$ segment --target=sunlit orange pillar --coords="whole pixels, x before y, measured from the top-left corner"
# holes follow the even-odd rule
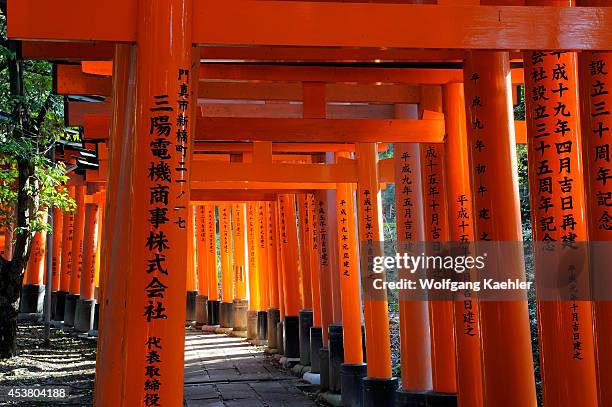
[[[384,274],[375,273],[372,269],[372,256],[382,255],[382,243],[384,239],[382,231],[382,208],[378,169],[378,151],[376,143],[360,143],[356,144],[358,171],[358,194],[357,198],[359,229],[359,240],[361,244],[360,255],[362,259],[362,278],[364,294],[364,315],[366,335],[367,369],[367,376],[364,380],[364,406],[370,406],[377,402],[393,406],[397,379],[392,377],[391,367],[390,346],[387,294],[385,289],[376,289],[375,280],[385,280]]]
[[[45,277],[46,255],[46,231],[39,231],[34,234],[31,245],[31,254],[26,267],[21,293],[19,308],[19,313],[32,314],[39,314],[43,312],[43,307],[45,291]],[[45,214],[43,222],[47,222],[47,217]]]
[[[285,313],[283,321],[283,345],[284,355],[288,358],[294,359],[300,357],[299,344],[299,312],[301,304],[299,293],[299,262],[298,235],[296,213],[296,196],[293,194],[280,194],[278,200],[280,215],[281,246],[283,251],[284,271],[284,275]]]
[[[198,294],[196,298],[196,325],[201,326],[207,324],[207,318],[208,286],[207,263],[209,260],[206,242],[207,227],[206,222],[206,211],[204,205],[197,205],[195,208],[195,238],[197,266],[196,265]]]
[[[303,192],[297,195],[299,234],[300,266],[300,280],[302,288],[302,308],[299,314],[300,346],[300,365],[311,365],[310,342],[310,329],[313,323],[313,314],[312,305],[314,300],[312,287],[311,252],[312,243],[310,238],[311,230],[311,224],[310,214],[308,206],[309,196]]]
[[[219,313],[220,324],[222,328],[231,328],[233,324],[232,311],[234,294],[233,269],[233,252],[232,243],[231,220],[231,205],[226,204],[218,206],[219,216],[219,236],[220,248],[221,276],[222,296]]]
[[[284,354],[283,343],[284,324],[283,324],[285,313],[285,308],[284,277],[285,273],[284,271],[285,267],[284,262],[284,250],[282,246],[281,216],[280,211],[280,207],[278,200],[274,202],[275,214],[275,220],[276,228],[275,232],[277,252],[278,284],[278,298],[279,320],[276,324],[277,341],[276,346],[277,349],[280,354]]]
[[[337,235],[338,249],[338,272],[340,276],[341,287],[344,357],[341,367],[341,395],[343,405],[362,405],[363,395],[363,384],[362,380],[366,375],[366,366],[363,362],[362,327],[362,312],[360,282],[358,248],[358,240],[355,211],[355,201],[353,184],[341,183],[336,185],[336,211],[338,223]]]
[[[74,228],[74,220],[75,216],[74,212],[67,212],[63,215],[62,224],[62,249],[60,275],[60,285],[55,306],[55,320],[60,321],[64,321],[65,311],[65,304],[70,288],[70,279],[72,264],[72,243]],[[71,197],[75,198],[75,186],[68,186],[68,191]]]
[[[233,267],[234,275],[233,279],[234,283],[233,318],[233,325],[234,335],[238,332],[244,333],[247,329],[247,311],[248,307],[247,292],[247,253],[248,247],[246,221],[247,211],[245,203],[232,204],[232,222],[233,244],[233,256],[234,262]]]
[[[211,205],[205,205],[206,227],[206,244],[207,256],[206,271],[208,287],[208,307],[207,324],[210,326],[219,326],[219,286],[217,262],[218,261],[217,252],[217,225],[215,207]]]
[[[260,266],[257,254],[260,252],[257,249],[258,244],[257,240],[258,236],[257,214],[258,208],[257,202],[249,202],[247,205],[247,219],[246,224],[247,230],[248,264],[248,279],[249,299],[247,317],[247,339],[256,339],[257,335],[257,318],[258,312],[261,306],[259,271],[258,270]]]
[[[320,360],[319,351],[323,346],[321,308],[322,298],[321,300],[320,279],[319,273],[320,271],[318,241],[317,207],[314,193],[307,194],[307,208],[310,226],[308,236],[310,257],[311,281],[313,314],[312,325],[309,332],[309,337],[311,373],[320,373]]]
[[[196,320],[196,300],[198,293],[197,274],[196,267],[197,257],[195,247],[195,209],[194,205],[189,205],[187,219],[185,220],[186,224],[187,241],[186,252],[186,321],[190,322]]]
[[[592,311],[589,295],[588,268],[586,258],[587,224],[583,177],[582,146],[579,119],[577,57],[575,52],[532,51],[524,53],[525,67],[527,135],[528,141],[530,190],[536,281],[544,283],[548,281],[564,281],[555,294],[541,288],[550,286],[538,284],[538,315],[540,355],[544,404],[548,405],[567,406],[596,406],[597,400]],[[528,0],[527,5],[570,6],[575,2],[568,0]],[[605,113],[607,108],[603,105],[595,107],[594,113]]]
[[[196,118],[190,115],[197,96],[197,70],[193,70],[191,29],[192,5],[190,0],[139,1],[138,20],[135,27],[137,48],[135,127],[132,137],[135,143],[135,150],[130,165],[135,178],[132,186],[134,197],[130,236],[131,244],[130,264],[131,268],[128,284],[125,364],[122,370],[125,385],[122,389],[122,406],[179,405],[183,402],[184,328],[185,316],[187,223],[190,193],[189,180],[192,129]]]
[[[331,238],[331,233],[336,234],[335,225],[330,225],[328,214],[328,197],[329,191],[318,190],[314,193],[313,214],[313,218],[316,223],[317,245],[319,264],[319,290],[320,294],[321,324],[322,345],[319,354],[321,386],[323,391],[329,389],[329,326],[334,322],[333,297],[331,274],[335,272],[335,268],[332,262],[337,261],[335,254],[337,250],[335,246],[333,248],[331,243],[337,240]],[[311,355],[315,357],[318,355]]]
[[[267,310],[267,320],[268,348],[273,349],[278,349],[278,335],[277,326],[280,321],[279,292],[280,281],[282,277],[279,269],[281,266],[279,260],[278,236],[276,216],[277,209],[275,202],[266,202],[267,230],[267,249],[269,273],[269,283],[268,287],[269,293],[269,307]]]
[[[257,339],[261,341],[267,340],[268,336],[267,327],[267,310],[270,305],[269,278],[268,249],[268,232],[269,227],[267,217],[267,203],[259,200],[256,204],[255,247],[257,263],[257,274],[259,294],[259,307],[257,311]]]
[[[511,77],[509,55],[505,52],[473,51],[467,56],[464,75],[470,166],[474,194],[473,205],[479,212],[485,208],[490,216],[475,218],[475,237],[489,254],[481,276],[502,270],[505,277],[525,280],[517,172],[516,147],[511,97]],[[480,302],[480,319],[484,397],[485,405],[506,407],[517,406],[536,406],[536,400],[530,334],[529,316],[526,297],[510,300],[489,300]],[[504,242],[504,252],[500,253],[486,242]],[[500,380],[499,372],[504,372],[504,379]]]
[[[74,219],[74,223],[71,246],[71,254],[72,258],[71,265],[69,293],[66,298],[64,319],[64,323],[69,326],[74,326],[76,305],[80,292],[80,284],[83,262],[83,246],[85,219],[85,209],[86,185],[79,185],[75,187],[75,193],[76,209]]]
[[[60,288],[61,267],[62,259],[61,255],[62,253],[63,229],[63,222],[64,214],[62,210],[58,208],[54,208],[53,213],[53,241],[52,266],[52,288],[51,319],[56,321],[56,306],[58,298],[58,292]]]
[[[432,377],[429,309],[427,301],[419,301],[403,290],[398,293],[400,325],[401,363],[401,374],[402,380],[401,389],[398,393],[398,404],[403,405],[417,401],[426,401],[428,391],[432,390]],[[420,147],[415,143],[394,143],[394,166],[395,188],[397,252],[420,256],[424,248],[423,195],[422,193]],[[418,119],[418,110],[416,105],[396,105],[395,117],[399,119]],[[408,278],[409,269],[399,269],[398,278]]]
[[[77,331],[82,332],[88,332],[93,328],[95,305],[95,298],[94,294],[95,284],[95,259],[97,250],[98,236],[98,224],[99,206],[97,202],[89,202],[85,204],[85,219],[83,243],[83,258],[82,273],[80,281],[80,295],[76,305],[74,326]],[[88,192],[95,193],[93,186],[88,185]]]
[[[589,223],[589,236],[591,251],[590,264],[595,325],[596,364],[598,381],[599,406],[612,405],[612,361],[612,282],[609,271],[612,235],[612,174],[612,166],[609,153],[612,123],[609,112],[612,105],[608,78],[612,69],[612,52],[591,52],[583,51],[578,56],[579,64],[581,119],[582,138],[584,143],[584,152],[586,199]],[[578,6],[612,6],[612,0],[580,0]]]
[[[451,244],[450,248],[454,255],[475,255],[469,243],[474,241],[474,213],[472,205],[472,193],[470,177],[464,90],[463,83],[444,85],[443,98],[447,135],[445,168],[446,172],[446,194],[448,205],[448,227]],[[454,307],[455,339],[456,344],[457,388],[458,405],[464,407],[478,407],[484,405],[483,397],[478,304],[476,293],[470,290],[456,292]],[[477,270],[465,270],[457,276],[459,280],[470,281]]]

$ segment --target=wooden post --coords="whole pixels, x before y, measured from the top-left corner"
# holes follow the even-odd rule
[[[219,215],[219,235],[221,263],[221,274],[222,296],[219,313],[220,322],[221,328],[230,328],[234,325],[232,316],[233,308],[234,288],[233,273],[233,256],[231,224],[231,205],[218,205]]]
[[[80,332],[87,332],[93,328],[95,305],[95,297],[94,293],[95,287],[95,275],[96,259],[98,236],[98,224],[99,206],[97,202],[85,203],[85,220],[83,246],[83,258],[82,273],[80,281],[80,296],[76,303],[75,320],[75,329]],[[88,190],[92,187],[88,185]]]
[[[207,321],[208,325],[214,326],[219,325],[219,284],[217,266],[218,259],[217,254],[217,224],[216,220],[215,207],[211,205],[205,205],[206,226],[207,230],[206,236],[207,264],[206,271],[208,286],[208,310]]]
[[[364,300],[364,313],[366,336],[367,368],[367,377],[364,381],[364,406],[380,405],[380,403],[393,405],[397,383],[397,379],[392,377],[387,296],[386,290],[377,290],[374,285],[374,279],[385,279],[384,274],[375,273],[372,269],[370,260],[372,256],[382,255],[382,243],[384,239],[382,231],[382,210],[380,184],[378,173],[378,151],[376,143],[358,143],[356,146],[358,170],[358,196],[357,201],[359,225],[359,241],[362,242],[360,254],[366,267],[362,269],[362,284],[365,291]]]
[[[126,348],[126,359],[122,372],[127,380],[121,406],[180,405],[183,401],[184,334],[186,278],[185,248],[187,244],[187,227],[189,196],[190,145],[195,118],[190,113],[197,94],[197,77],[192,68],[192,2],[188,0],[139,1],[139,18],[136,25],[137,41],[137,97],[135,106],[136,122],[134,132],[135,151],[131,161],[134,177],[133,190],[134,198],[131,222],[131,274],[128,282]]]
[[[485,242],[496,241],[516,246],[510,258],[500,259],[490,253],[486,268],[480,272],[486,274],[487,270],[506,270],[506,275],[525,280],[520,216],[514,129],[514,121],[512,113],[509,56],[506,52],[473,51],[468,56],[464,70],[465,94],[468,124],[468,141],[474,198],[474,207],[487,210],[490,216],[477,218],[475,225],[476,240]],[[484,301],[480,303],[480,318],[484,396],[485,405],[506,406],[536,406],[536,401],[527,300],[507,301]],[[504,371],[504,380],[500,380],[499,371]]]
[[[55,298],[53,304],[55,304],[57,300],[57,292],[60,288],[60,281],[62,257],[63,221],[64,214],[62,210],[58,208],[54,208],[53,213],[53,242],[52,265],[52,291],[56,293],[52,294]],[[52,311],[54,316],[55,310]]]
[[[474,241],[474,214],[472,204],[472,192],[470,180],[469,161],[464,92],[463,84],[446,84],[443,89],[445,120],[448,138],[446,145],[446,194],[448,205],[449,235],[453,252],[458,255],[464,253],[474,255],[469,249],[469,243]],[[469,290],[457,293],[457,299],[454,303],[454,318],[456,345],[458,405],[464,407],[479,407],[484,405],[483,397],[478,302],[475,292]],[[464,281],[471,281],[473,271],[466,270],[458,277]]]
[[[398,394],[400,400],[426,400],[427,394],[432,388],[432,380],[431,351],[428,302],[424,301],[410,301],[400,292],[399,299],[402,387]],[[419,249],[424,248],[423,200],[421,176],[420,146],[414,143],[395,143],[394,149],[395,200],[396,204],[396,230],[398,246],[397,252],[420,255]],[[395,117],[400,118],[415,119],[418,115],[417,106],[396,106]],[[408,269],[402,269],[398,274],[398,278],[402,278],[403,274]]]
[[[577,56],[575,52],[535,51],[524,53],[525,66],[526,110],[531,212],[533,231],[535,272],[537,285],[539,340],[544,404],[561,406],[597,405],[597,392],[594,349],[592,309],[588,293],[590,288],[587,252],[584,242],[588,239],[586,209],[579,114],[577,66]],[[576,3],[570,0],[527,0],[526,5],[570,7]],[[550,296],[541,289],[548,288],[544,281],[563,281],[557,296]],[[593,109],[594,114],[606,114],[606,107],[597,105]],[[569,288],[573,283],[577,288]]]
[[[300,356],[299,347],[299,310],[301,304],[299,294],[299,277],[298,273],[299,261],[299,254],[297,242],[298,234],[296,220],[296,197],[292,194],[279,194],[281,241],[285,268],[284,275],[285,313],[283,323],[283,338],[284,342],[283,347],[285,356],[289,358],[297,358]]]
[[[583,52],[578,55],[579,67],[581,116],[580,120],[584,145],[586,201],[589,224],[589,237],[591,249],[590,265],[595,326],[596,362],[598,382],[599,406],[612,405],[612,372],[609,368],[612,363],[612,326],[608,321],[612,320],[612,285],[608,271],[610,260],[609,242],[612,241],[612,220],[609,207],[612,207],[612,184],[610,177],[612,170],[609,152],[611,137],[610,130],[612,122],[608,108],[612,105],[608,79],[612,66],[612,52]],[[578,6],[612,6],[611,0],[580,0]],[[606,108],[602,113],[601,106]]]

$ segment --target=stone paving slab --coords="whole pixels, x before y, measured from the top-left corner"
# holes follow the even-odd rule
[[[185,407],[313,407],[318,405],[297,388],[298,379],[281,371],[269,363],[264,356],[263,348],[250,345],[245,339],[188,329],[186,334],[185,357]]]

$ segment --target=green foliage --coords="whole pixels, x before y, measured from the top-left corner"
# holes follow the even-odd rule
[[[2,115],[0,122],[0,228],[14,226],[16,208],[26,203],[18,201],[18,188],[22,188],[35,206],[28,211],[27,225],[15,228],[16,233],[40,231],[49,227],[42,221],[48,208],[57,207],[64,211],[74,211],[75,202],[69,195],[66,189],[61,187],[68,181],[66,166],[62,163],[55,163],[49,158],[49,154],[58,140],[66,138],[63,115],[64,107],[62,98],[52,94],[52,64],[46,61],[26,61],[16,62],[16,53],[10,49],[10,43],[6,38],[6,18],[0,15],[0,32],[2,36],[0,47],[0,111]],[[29,166],[31,174],[25,182],[19,180],[19,166]],[[11,92],[11,83],[13,87],[21,81],[23,85],[23,92]],[[10,66],[18,66],[19,72],[11,77]]]

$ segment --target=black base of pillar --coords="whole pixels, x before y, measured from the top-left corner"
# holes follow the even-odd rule
[[[429,392],[427,395],[427,407],[457,407],[457,394],[453,393],[445,393]]]
[[[344,362],[343,335],[343,329],[342,325],[336,324],[330,324],[329,329],[329,388],[331,392],[340,393],[341,389],[341,366]]]
[[[197,291],[187,291],[186,296],[186,321],[188,322],[195,321],[196,319],[196,303]]]
[[[277,339],[277,349],[279,353],[279,354],[284,355],[284,323],[283,321],[279,321],[276,327]],[[280,319],[280,315],[279,313],[279,317]]]
[[[76,302],[75,311],[74,326],[75,330],[79,332],[86,333],[93,329],[93,323],[95,308],[95,300],[86,300],[78,299]]]
[[[208,317],[207,304],[208,300],[208,296],[198,295],[196,297],[196,311],[195,309],[196,318],[195,316],[196,325],[200,326],[207,325]]]
[[[284,320],[283,329],[283,341],[284,355],[288,358],[294,358],[296,359],[300,357],[300,347],[299,316],[285,316]]]
[[[363,407],[363,378],[367,376],[367,364],[342,364],[341,369],[341,395],[342,405],[354,407]]]
[[[313,311],[308,309],[306,310],[300,310],[299,313],[300,351],[300,365],[306,366],[311,364],[310,347],[310,329],[313,324]]]
[[[396,390],[396,407],[428,407],[427,401],[428,393],[426,392],[407,391],[402,389]]]
[[[63,320],[63,315],[65,304],[65,298],[68,293],[61,291],[54,291],[51,295],[51,320],[56,321]]]
[[[219,323],[222,328],[233,328],[233,302],[221,302],[219,310]]]
[[[247,322],[248,300],[233,300],[233,331],[247,331]]]
[[[72,294],[68,294],[65,301],[64,320],[64,324],[68,326],[74,326],[76,308],[76,304],[79,298],[79,295]]]
[[[266,311],[258,311],[257,316],[257,339],[260,340],[267,340],[268,336],[267,323],[267,319],[268,319]]]
[[[211,301],[209,300],[207,304],[208,306],[208,310],[207,308],[208,313],[207,320],[209,326],[214,326],[219,325],[219,314],[220,302],[218,301]]]
[[[258,312],[256,311],[247,311],[247,339],[257,339],[257,335],[258,331],[257,332],[258,324]]]
[[[398,387],[398,378],[380,379],[365,377],[363,380],[363,407],[378,407],[382,406],[391,407],[396,407],[396,391]]]
[[[322,328],[318,327],[310,327],[310,347],[311,369],[311,373],[320,373],[320,368],[319,349],[323,348],[322,333]]]
[[[320,388],[321,392],[325,392],[325,391],[329,390],[329,352],[328,348],[321,347],[318,352],[320,364]]]
[[[277,325],[280,320],[280,310],[277,308],[270,308],[267,312],[267,319],[268,341],[268,348],[273,349],[278,349],[278,344]]]
[[[19,312],[27,314],[42,314],[43,310],[45,290],[45,285],[23,285],[21,291],[21,295]]]
[[[97,331],[99,326],[99,305],[96,301],[94,312],[93,330]]]

